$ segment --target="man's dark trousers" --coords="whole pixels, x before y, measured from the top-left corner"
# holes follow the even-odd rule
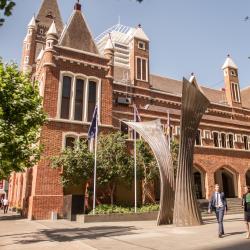
[[[224,234],[224,230],[223,221],[225,209],[224,207],[219,207],[221,208],[216,208],[215,212],[216,214],[217,221],[219,225],[219,235],[223,235]]]

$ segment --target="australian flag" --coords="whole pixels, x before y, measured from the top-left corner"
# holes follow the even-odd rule
[[[88,139],[94,139],[96,136],[98,128],[98,122],[97,124],[98,114],[98,109],[97,104],[94,110],[92,119],[90,127],[88,133]]]

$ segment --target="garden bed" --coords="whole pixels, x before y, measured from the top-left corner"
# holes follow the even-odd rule
[[[129,213],[120,213],[100,214],[92,215],[94,214],[90,214],[84,215],[86,214],[80,214],[76,215],[76,221],[79,222],[87,223],[100,222],[110,222],[129,221],[140,221],[151,220],[155,220],[157,219],[158,211],[154,211],[150,212],[134,213],[133,212]]]

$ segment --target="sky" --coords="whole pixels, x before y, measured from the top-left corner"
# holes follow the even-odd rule
[[[144,30],[150,39],[150,73],[165,76],[176,79],[181,79],[183,76],[188,77],[190,73],[194,72],[199,83],[205,86],[219,89],[224,87],[223,78],[221,67],[229,53],[239,68],[239,74],[241,89],[250,85],[250,44],[250,21],[244,21],[244,18],[250,14],[250,0],[144,0],[141,4],[133,0],[81,0],[83,11],[93,35],[97,36],[108,28],[118,23],[119,17],[121,24],[134,27],[141,23]],[[33,14],[37,13],[42,0],[16,0],[17,4],[11,17],[7,18],[3,27],[0,27],[0,55],[6,62],[12,60],[20,62],[23,40],[27,31],[27,26]],[[59,5],[64,23],[66,23],[72,12],[74,4],[77,0],[58,0]]]

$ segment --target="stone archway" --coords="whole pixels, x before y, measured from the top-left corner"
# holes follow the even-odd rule
[[[246,181],[246,185],[250,186],[250,169],[246,172],[245,177]]]
[[[221,189],[225,194],[225,195],[227,198],[231,198],[238,197],[238,193],[237,180],[238,178],[236,173],[232,171],[225,167],[222,167],[215,172],[215,177],[214,175],[215,181],[215,183],[220,185]]]
[[[205,183],[205,172],[201,170],[198,166],[194,165],[193,168],[193,169],[194,187],[197,200],[198,199],[204,199],[206,198]]]

